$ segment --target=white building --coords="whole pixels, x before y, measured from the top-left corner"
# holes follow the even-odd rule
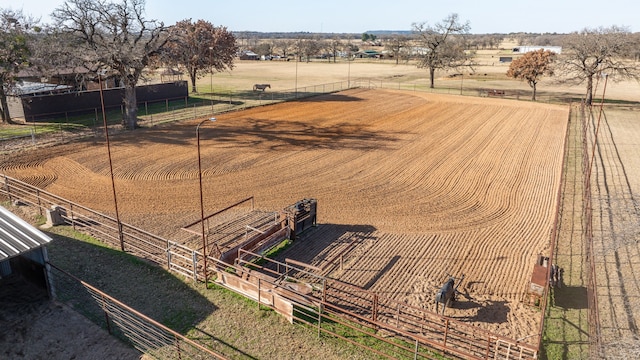
[[[560,54],[562,50],[562,46],[535,46],[531,45],[533,46],[521,46],[515,47],[511,50],[515,53],[524,53],[541,50],[541,49],[546,51],[548,50],[553,52],[557,54]]]

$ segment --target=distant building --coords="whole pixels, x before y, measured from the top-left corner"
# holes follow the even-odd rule
[[[553,52],[557,54],[560,54],[562,50],[562,46],[517,46],[519,47],[515,47],[511,50],[515,53],[524,53],[541,50],[547,51],[548,50]]]
[[[0,290],[7,299],[39,298],[41,294],[51,295],[51,283],[46,266],[48,259],[47,251],[45,246],[53,239],[0,205]]]
[[[363,50],[365,51],[361,51],[354,53],[354,57],[361,58],[379,58],[383,57],[383,54],[377,51],[373,50]]]
[[[245,51],[241,53],[239,57],[240,60],[259,60],[260,58],[261,57],[257,54],[251,51]]]

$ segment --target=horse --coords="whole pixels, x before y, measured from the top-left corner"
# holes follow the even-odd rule
[[[266,88],[270,88],[270,84],[255,84],[253,87],[253,91],[255,91],[260,90],[264,92]]]

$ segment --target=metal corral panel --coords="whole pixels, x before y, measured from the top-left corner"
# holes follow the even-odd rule
[[[11,258],[41,247],[52,240],[50,237],[9,211],[0,205],[0,262],[7,259]]]

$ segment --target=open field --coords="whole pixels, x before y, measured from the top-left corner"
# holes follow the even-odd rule
[[[569,107],[398,91],[357,89],[305,100],[219,115],[217,123],[204,125],[201,131],[205,207],[209,214],[249,195],[255,195],[257,207],[275,211],[307,196],[319,199],[318,232],[339,230],[339,238],[325,238],[327,251],[314,248],[299,252],[302,242],[290,249],[303,261],[320,264],[332,255],[330,251],[349,238],[363,239],[354,251],[357,257],[330,275],[420,307],[433,309],[432,296],[447,274],[467,274],[462,290],[468,295],[450,315],[515,339],[537,333],[541,313],[520,304],[537,254],[547,252],[560,177]],[[181,238],[180,227],[199,218],[198,179],[194,121],[125,133],[112,137],[112,153],[121,220],[169,238]],[[1,163],[3,172],[95,209],[113,214],[113,203],[105,144],[95,138],[80,142],[6,156]]]
[[[335,63],[320,59],[308,62],[250,61],[238,61],[232,71],[217,73],[211,77],[207,75],[197,81],[199,92],[209,92],[213,83],[214,93],[234,91],[250,91],[255,83],[269,83],[273,87],[265,92],[287,91],[295,88],[342,81],[346,82],[371,81],[374,85],[378,82],[402,84],[403,88],[414,86],[418,89],[426,90],[429,82],[427,69],[418,69],[414,63],[401,63],[396,65],[394,60],[358,59],[350,63],[342,58]],[[475,89],[503,89],[522,92],[523,99],[530,97],[531,88],[524,82],[505,77],[510,64],[498,62],[499,56],[513,55],[509,52],[494,50],[479,50],[476,61],[480,64],[472,69],[465,69],[436,72],[435,88],[463,89],[466,94]],[[585,95],[585,85],[562,83],[560,77],[543,77],[538,85],[538,97],[543,101],[551,97],[580,98]],[[640,84],[635,81],[609,81],[607,88],[607,97],[621,101],[640,102]],[[604,86],[603,82],[596,82],[597,90],[601,91]],[[450,76],[457,73],[465,76]]]

